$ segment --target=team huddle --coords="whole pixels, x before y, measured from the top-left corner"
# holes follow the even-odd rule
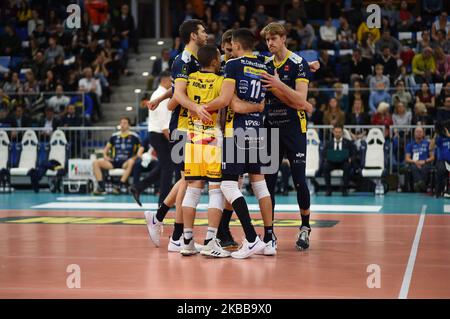
[[[167,108],[172,111],[169,130],[172,160],[181,172],[181,176],[156,212],[146,211],[145,216],[150,236],[155,245],[159,247],[163,221],[170,207],[176,207],[174,230],[168,245],[168,251],[180,252],[184,256],[198,254],[213,257],[246,258],[254,254],[277,255],[277,241],[273,230],[275,199],[274,195],[279,166],[284,156],[289,160],[302,222],[297,236],[296,247],[300,250],[309,248],[310,223],[310,197],[305,177],[306,155],[306,112],[311,112],[312,106],[306,101],[310,72],[317,70],[317,62],[311,64],[285,47],[286,31],[280,23],[270,23],[261,32],[272,55],[271,58],[253,55],[254,37],[249,29],[227,30],[222,37],[223,57],[215,46],[206,44],[207,33],[201,20],[187,20],[180,27],[180,36],[185,45],[184,51],[176,57],[171,70],[173,85],[162,97],[148,103],[149,109],[155,109],[161,101],[170,98]],[[264,238],[259,238],[252,223],[247,203],[240,189],[242,176],[248,173],[254,195],[258,201],[264,225]],[[197,244],[194,239],[194,224],[196,211],[206,181],[208,185],[209,196],[208,211],[208,228],[203,245]],[[239,249],[231,234],[229,224],[234,210],[245,232],[245,238]]]

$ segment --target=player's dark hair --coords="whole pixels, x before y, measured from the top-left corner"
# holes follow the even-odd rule
[[[218,58],[218,50],[216,46],[214,45],[205,45],[198,50],[197,54],[198,60],[202,68],[203,67],[207,67],[211,66],[212,61]]]
[[[237,42],[241,44],[242,48],[245,50],[253,50],[254,45],[256,41],[254,34],[248,29],[246,28],[240,28],[238,29],[233,31],[232,36],[232,38],[233,42]]]
[[[180,26],[179,29],[180,38],[183,44],[187,45],[189,42],[191,33],[197,33],[198,31],[199,25],[203,26],[205,29],[206,27],[203,21],[196,19],[185,20]]]
[[[170,71],[166,70],[164,71],[162,71],[159,75],[160,78],[171,77],[171,75]]]
[[[344,128],[344,126],[340,124],[336,124],[334,125],[333,126],[333,130],[337,128],[339,128],[343,130]]]
[[[233,31],[234,30],[230,29],[228,30],[227,30],[223,33],[221,41],[222,44],[227,43],[231,43]]]
[[[120,118],[120,122],[122,120],[127,120],[128,123],[131,127],[131,121],[129,117],[124,116]]]

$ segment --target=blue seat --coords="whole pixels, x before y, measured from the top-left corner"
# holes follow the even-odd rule
[[[0,56],[0,65],[4,67],[5,68],[9,68],[10,63],[11,59],[11,57],[9,56]]]
[[[303,50],[296,53],[299,55],[307,61],[309,62],[316,61],[319,59],[319,55],[317,51],[315,50]]]
[[[27,41],[29,39],[28,32],[27,28],[25,27],[17,27],[16,29],[16,33],[18,37],[19,37],[21,41]]]

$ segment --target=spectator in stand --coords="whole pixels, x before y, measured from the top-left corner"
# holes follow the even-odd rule
[[[447,12],[443,11],[442,11],[439,16],[437,20],[433,22],[431,30],[431,36],[434,41],[438,41],[439,40],[437,34],[438,30],[443,30],[447,33],[450,32],[450,21],[448,21],[448,16]]]
[[[410,110],[407,110],[406,106],[401,102],[397,102],[395,105],[394,110],[395,108],[394,113],[392,117],[393,123],[395,125],[411,125],[412,118],[412,114]]]
[[[318,45],[319,49],[334,49],[337,39],[337,32],[336,27],[333,26],[331,17],[326,20],[325,25],[322,25],[319,30],[320,38],[319,44]]]
[[[72,44],[72,37],[70,33],[69,32],[65,32],[64,27],[60,22],[56,26],[56,31],[54,34],[55,39],[56,37],[56,42],[60,45],[61,45],[65,53],[66,52],[70,52]]]
[[[0,87],[0,126],[7,125],[7,121],[12,108],[11,102],[9,97]]]
[[[427,114],[427,110],[424,104],[420,102],[416,102],[415,105],[414,110],[414,114],[412,120],[412,125],[432,125],[433,121],[429,115]]]
[[[416,127],[414,131],[414,140],[409,143],[406,147],[406,152],[405,161],[408,165],[412,175],[412,179],[414,192],[424,192],[428,186],[429,178],[429,173],[432,167],[432,163],[434,162],[434,149],[430,149],[430,141],[424,139],[425,135],[422,127]]]
[[[265,13],[265,9],[264,5],[258,5],[256,9],[256,12],[252,14],[252,18],[255,18],[260,29],[267,24],[268,17]]]
[[[444,105],[437,110],[437,115],[436,120],[439,121],[445,121],[450,120],[450,97],[446,97],[444,103]]]
[[[69,92],[77,92],[79,89],[79,85],[78,87],[79,80],[77,74],[78,73],[74,70],[69,70],[67,74],[67,77],[63,84],[64,90],[64,91]]]
[[[43,51],[38,51],[35,56],[34,58],[34,62],[31,67],[31,69],[36,78],[40,81],[45,79],[47,71],[50,69],[50,65],[45,61],[45,57]]]
[[[345,114],[340,108],[338,102],[336,98],[331,98],[328,103],[327,107],[324,113],[323,120],[323,124],[328,125],[344,125],[345,121]]]
[[[288,49],[292,51],[296,51],[298,48],[300,44],[301,40],[296,30],[295,30],[290,22],[286,22],[284,26],[286,30],[286,45]]]
[[[408,73],[406,68],[405,65],[403,65],[399,67],[399,74],[398,74],[395,82],[397,82],[401,80],[405,83],[405,86],[408,92],[414,94],[413,88],[417,87],[416,86],[416,83],[414,77],[411,73]]]
[[[420,39],[417,43],[416,52],[421,52],[427,47],[431,47],[431,48],[435,46],[435,42],[431,40],[430,34],[429,30],[423,30],[421,36],[421,41]]]
[[[389,127],[393,124],[392,117],[389,112],[390,107],[388,103],[384,102],[378,103],[377,112],[373,114],[371,120],[371,124],[374,125],[381,125],[385,127],[385,131],[384,133],[385,137],[389,137]]]
[[[433,51],[431,47],[425,47],[421,53],[415,55],[412,62],[412,69],[415,76],[415,80],[417,83],[428,82],[432,82],[436,77],[436,64],[435,60],[433,56]]]
[[[436,101],[437,101],[437,105],[438,107],[443,106],[446,98],[450,96],[450,80],[448,81],[447,81],[441,90],[441,91]]]
[[[352,57],[350,64],[350,75],[351,83],[354,83],[355,81],[364,80],[371,74],[371,61],[366,58],[362,57],[360,48],[357,48],[353,50]]]
[[[26,72],[25,77],[26,80],[24,84],[24,92],[33,93],[38,93],[40,92],[39,83],[35,77],[33,72],[30,70]]]
[[[54,112],[59,116],[61,116],[69,103],[70,103],[70,98],[64,94],[63,86],[59,83],[56,87],[56,95],[52,96],[47,102],[47,105],[52,108],[53,108]]]
[[[4,33],[0,38],[0,56],[16,56],[20,53],[21,49],[21,42],[15,31],[14,27],[11,25],[6,25],[5,30],[4,28]]]
[[[402,46],[399,40],[398,40],[391,36],[391,33],[389,29],[385,29],[384,31],[383,29],[382,37],[375,43],[376,54],[381,55],[384,53],[382,52],[384,47],[389,47],[391,52],[393,56],[397,59],[400,57],[400,53],[402,50]]]
[[[322,112],[325,108],[329,98],[327,94],[324,93],[324,91],[319,91],[318,86],[318,82],[314,81],[309,82],[308,97],[314,97],[316,100],[318,110],[319,108]]]
[[[396,58],[392,55],[389,47],[385,46],[382,50],[382,54],[381,55],[377,55],[374,61],[375,66],[379,64],[383,65],[383,74],[389,76],[390,81],[393,82],[397,73],[397,63]]]
[[[9,94],[19,92],[23,90],[23,86],[19,78],[19,76],[17,72],[12,72],[14,73],[8,73],[12,75],[6,75],[6,80],[3,86],[3,89],[5,93]]]
[[[93,77],[93,73],[92,68],[88,67],[83,70],[84,78],[79,80],[79,90],[86,93],[86,95],[89,95],[93,102],[94,111],[94,115],[93,122],[97,121],[103,117],[101,107],[100,100],[102,93],[101,86],[98,80]]]
[[[106,23],[108,18],[108,1],[104,0],[86,0],[85,3],[85,9],[89,16],[93,31],[97,32],[102,24]]]
[[[37,25],[36,29],[33,31],[32,36],[37,42],[39,46],[40,49],[45,49],[47,45],[49,36],[48,32],[45,30],[44,23],[38,22]]]
[[[353,49],[356,43],[356,35],[353,28],[348,22],[347,18],[343,15],[339,16],[340,26],[337,31],[338,43],[338,47],[341,49]]]
[[[44,140],[49,140],[50,137],[53,131],[56,130],[59,125],[59,122],[55,115],[54,110],[52,107],[46,107],[45,110],[45,117],[40,121],[39,126],[45,129],[44,131],[40,131],[40,137],[44,137],[46,139]]]
[[[361,81],[355,81],[353,84],[353,88],[350,92],[349,103],[349,105],[353,105],[355,100],[362,100],[364,106],[368,108],[369,95],[369,91],[367,87],[366,86],[362,87]]]
[[[434,95],[431,92],[428,83],[425,82],[421,84],[421,87],[419,91],[417,91],[416,96],[416,103],[420,102],[424,103],[427,109],[427,113],[431,115],[433,119],[436,114],[435,99]]]
[[[56,89],[57,82],[55,78],[52,70],[47,70],[46,74],[46,78],[42,81],[41,82],[40,88],[40,92],[54,92]]]
[[[99,39],[96,38],[92,39],[88,46],[83,52],[81,56],[82,62],[84,67],[89,66],[91,66],[93,62],[94,62],[98,54],[100,53],[101,49],[98,45],[98,40]]]
[[[439,82],[444,82],[450,80],[450,54],[445,54],[442,48],[440,47],[436,47],[434,53],[434,55],[436,63],[436,81]]]
[[[377,28],[369,28],[364,20],[359,26],[357,32],[357,37],[358,43],[363,43],[363,35],[367,32],[369,32],[372,36],[372,40],[374,43],[378,41],[380,38],[380,30]]]
[[[32,125],[32,121],[30,117],[24,114],[24,110],[23,106],[19,105],[17,105],[14,110],[14,113],[10,115],[9,119],[5,122],[7,122],[9,127],[16,128],[31,127]],[[22,135],[16,131],[12,131],[11,134],[11,139],[15,141],[17,141],[21,139]]]
[[[396,19],[398,15],[398,12],[392,2],[392,0],[384,0],[383,3],[383,5],[381,9],[381,17],[387,19],[388,22],[390,26],[395,26],[396,22]]]
[[[375,67],[375,75],[369,77],[369,86],[371,90],[375,90],[376,88],[378,83],[382,82],[384,85],[386,91],[388,91],[390,87],[390,78],[385,75],[384,74],[384,66],[381,64],[376,64]]]
[[[413,101],[413,99],[411,95],[408,91],[405,90],[405,84],[403,80],[398,80],[396,83],[396,91],[392,96],[391,106],[392,105],[396,105],[396,103],[400,102],[404,104],[404,106],[408,109],[410,108]]]
[[[346,120],[345,124],[352,125],[370,125],[370,119],[368,115],[364,110],[363,100],[359,99],[355,99],[353,103],[352,111],[351,113],[347,113]]]
[[[408,8],[408,3],[404,0],[402,1],[401,2],[400,9],[396,20],[397,26],[397,30],[401,32],[411,31],[413,23],[414,23],[414,17],[413,15]]]
[[[239,27],[242,28],[248,28],[249,26],[249,22],[250,16],[249,14],[246,6],[241,4],[239,7],[236,21],[239,23]]]
[[[224,29],[229,29],[232,25],[235,19],[233,15],[231,14],[228,5],[225,3],[221,3],[219,11],[214,18],[214,21],[222,25]]]
[[[309,96],[308,101],[312,106],[312,113],[307,113],[309,123],[313,123],[315,125],[322,125],[323,123],[323,112],[317,106],[317,101],[315,97],[310,97]]]
[[[321,50],[319,60],[320,66],[319,70],[317,70],[315,74],[315,78],[319,83],[320,84],[324,84],[331,85],[338,81],[338,79],[335,73],[335,64],[330,61],[330,58],[328,53],[327,50]]]
[[[367,32],[363,34],[360,44],[359,49],[360,47],[362,57],[370,61],[374,58],[375,52],[375,48],[373,34],[369,32]]]
[[[60,83],[64,83],[67,77],[68,68],[64,64],[64,57],[60,56],[57,56],[55,60],[55,64],[51,65],[51,69],[57,82]]]
[[[46,63],[50,64],[50,65],[55,63],[56,56],[60,56],[64,57],[64,50],[62,46],[57,44],[57,40],[56,37],[52,36],[49,39],[48,44],[49,42],[49,46],[45,51],[44,57],[46,62]]]
[[[106,56],[106,52],[102,49],[97,56],[95,61],[91,64],[94,72],[94,77],[98,79],[101,86],[101,96],[100,98],[101,102],[106,102],[107,104],[110,100],[111,91],[110,86],[108,79],[110,74],[106,66],[112,61]]]
[[[349,112],[349,101],[348,94],[344,94],[343,89],[343,84],[339,82],[338,82],[333,85],[334,91],[334,96],[336,99],[341,110],[345,113]]]
[[[292,24],[296,23],[297,19],[306,19],[306,14],[304,0],[292,0],[292,6],[291,8],[287,10],[286,16],[286,20]]]
[[[446,38],[442,43],[442,45],[441,45],[443,49],[446,54],[450,54],[450,32],[447,32],[446,34]],[[441,31],[438,31],[438,34],[443,32],[443,30],[439,30]]]
[[[441,0],[422,0],[422,14],[424,18],[425,21],[430,21],[432,20],[438,15],[442,12],[443,6],[443,1]]]
[[[28,34],[31,38],[31,36],[33,32],[36,28],[39,22],[43,24],[44,22],[40,17],[39,11],[35,9],[33,9],[32,12],[32,16],[30,20],[28,20],[27,25]]]
[[[299,50],[304,50],[313,49],[315,45],[316,38],[315,33],[313,27],[309,24],[305,18],[300,18],[299,20],[298,18],[295,27],[299,36],[301,40],[300,46]]]
[[[369,113],[372,114],[376,113],[378,107],[381,102],[385,102],[388,106],[391,101],[391,97],[389,93],[387,92],[385,88],[385,84],[382,82],[378,82],[376,85],[376,89],[371,91],[369,98]]]

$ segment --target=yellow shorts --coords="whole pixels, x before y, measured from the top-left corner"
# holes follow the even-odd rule
[[[221,147],[214,145],[195,144],[191,143],[186,143],[185,150],[185,180],[203,180],[220,182],[222,177],[221,168],[222,157],[221,152]]]

